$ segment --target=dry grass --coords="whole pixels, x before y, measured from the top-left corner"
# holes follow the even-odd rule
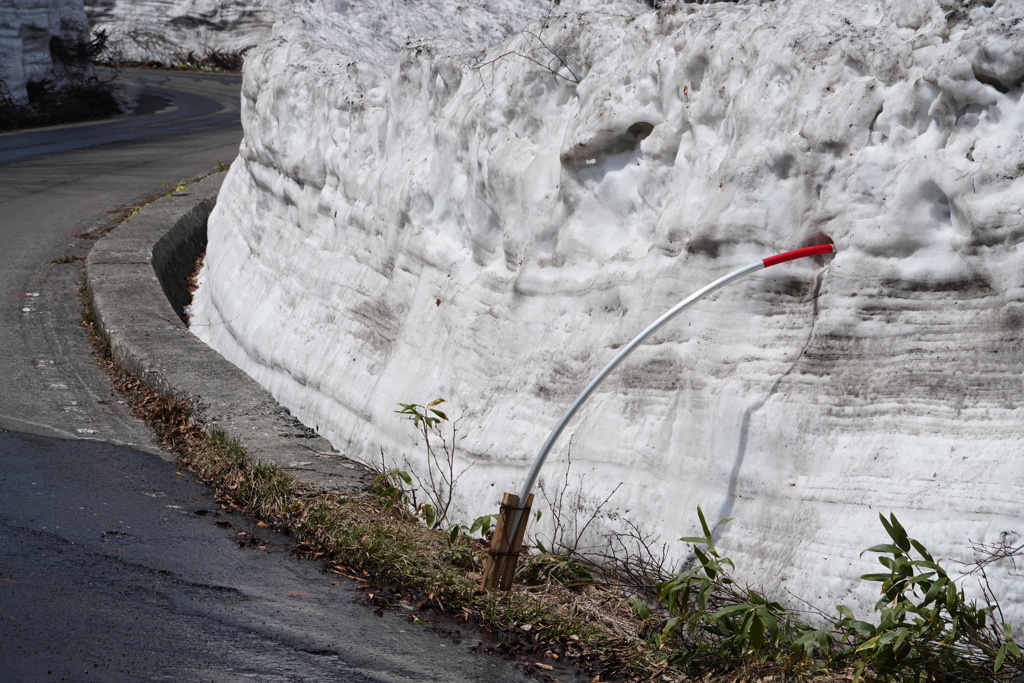
[[[204,263],[206,250],[204,249],[194,260],[192,271],[186,279],[186,288],[189,294],[194,294],[198,287],[198,277]]]
[[[50,261],[51,264],[59,265],[80,262],[84,261],[85,257],[82,255],[74,255],[65,253]]]

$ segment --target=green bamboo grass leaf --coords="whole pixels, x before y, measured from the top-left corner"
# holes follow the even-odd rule
[[[1000,646],[995,657],[993,665],[993,673],[998,673],[1002,667],[1004,661],[1007,653],[1007,644],[1005,643]]]
[[[432,505],[424,503],[420,507],[420,513],[428,528],[434,528],[436,520],[436,510]]]
[[[760,651],[764,644],[764,626],[759,617],[756,613],[751,613],[748,617],[749,624],[746,630],[751,648],[755,651]]]
[[[710,540],[712,535],[702,510],[698,505],[697,510],[699,520],[706,539]]]
[[[738,605],[733,605],[723,608],[710,617],[714,622],[724,617],[742,612],[751,612],[756,608],[752,605],[748,604],[736,604]]]
[[[717,573],[715,565],[706,554],[694,546],[694,552],[708,577],[713,580],[717,577]]]
[[[930,562],[934,562],[934,559],[920,542],[914,539],[909,539],[911,544],[916,551],[926,560]]]
[[[839,604],[836,609],[844,618],[849,619],[855,619],[855,616],[852,610],[846,605]]]
[[[642,620],[646,622],[651,619],[650,611],[645,603],[637,598],[634,597],[629,599],[631,610]]]
[[[894,514],[890,514],[891,530],[890,534],[897,545],[905,552],[909,552],[911,548],[910,540],[905,530]]]
[[[677,540],[683,542],[697,544],[707,544],[707,539],[699,537],[682,537]]]
[[[928,589],[921,605],[925,606],[935,601],[938,596],[944,588],[944,582],[940,581],[935,581]]]
[[[903,553],[902,549],[895,545],[891,544],[880,544],[871,547],[862,552],[862,554],[867,552],[878,553],[890,553],[896,555]]]

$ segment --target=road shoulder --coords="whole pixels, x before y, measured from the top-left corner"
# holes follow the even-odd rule
[[[186,327],[170,301],[181,301],[185,276],[205,244],[206,221],[214,205],[223,177],[221,172],[142,208],[103,238],[92,248],[87,259],[86,286],[100,335],[107,344],[116,363],[163,394],[187,402],[193,418],[207,429],[218,428],[240,443],[250,458],[279,467],[300,481],[324,490],[343,491],[366,488],[371,478],[364,468],[335,451],[332,445],[300,423],[259,384],[196,337]]]

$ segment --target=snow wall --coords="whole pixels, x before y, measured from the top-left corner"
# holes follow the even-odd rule
[[[293,5],[309,4],[310,0],[259,0],[253,1],[233,0],[85,0],[86,11],[94,30],[105,30],[109,36],[106,58],[127,62],[152,62],[174,64],[186,61],[190,53],[199,59],[214,52],[244,52],[269,37],[274,22],[290,15]]]
[[[0,83],[3,87],[0,94],[16,101],[26,100],[28,96],[26,85],[31,82],[38,82],[61,78],[54,65],[50,49],[51,38],[57,37],[73,43],[88,42],[91,38],[82,0],[5,0],[0,7]]]
[[[833,1],[781,0],[758,6],[727,4],[551,17],[481,54],[434,41],[408,46],[390,63],[353,38],[343,12],[293,20],[247,61],[243,93],[244,140],[211,220],[209,246],[192,328],[350,457],[423,470],[423,451],[410,424],[395,416],[396,403],[448,398],[448,413],[461,416],[462,477],[456,493],[456,520],[496,511],[502,491],[516,491],[546,434],[586,382],[638,331],[697,287],[759,258],[829,237],[840,251],[828,265],[799,261],[757,274],[697,305],[642,346],[599,390],[570,427],[542,474],[548,499],[567,481],[566,507],[580,503],[582,520],[618,486],[584,539],[597,547],[631,523],[669,543],[673,562],[685,562],[687,548],[674,539],[694,533],[698,504],[711,520],[732,516],[718,543],[746,581],[829,608],[839,602],[866,609],[877,596],[858,576],[878,566],[864,548],[888,540],[876,516],[891,512],[938,557],[970,559],[970,543],[1019,543],[1024,527],[1024,379],[1024,110],[1022,106],[1024,3],[933,0]],[[989,575],[1011,621],[1024,622],[1024,583],[1004,571]],[[553,514],[538,491],[544,517],[529,533],[551,534]]]
[[[344,36],[350,52],[354,48],[377,53],[383,51],[391,57],[396,47],[424,37],[442,35],[480,48],[493,44],[521,25],[523,20],[543,16],[547,9],[541,0],[505,0],[497,3],[480,0],[466,0],[450,8],[439,0],[373,0],[176,0],[85,0],[86,10],[94,29],[109,32],[108,58],[129,62],[154,62],[173,64],[185,61],[192,55],[201,58],[215,52],[244,53],[270,38],[274,23],[289,19],[296,10],[311,10],[319,14],[332,13],[345,18]],[[598,0],[583,0],[591,5]]]

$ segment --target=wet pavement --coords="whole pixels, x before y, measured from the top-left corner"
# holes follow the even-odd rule
[[[506,661],[472,653],[467,648],[480,640],[470,631],[460,645],[413,625],[400,613],[377,614],[365,604],[365,593],[315,562],[292,558],[290,538],[257,525],[215,503],[207,487],[158,457],[115,445],[0,432],[0,612],[0,670],[4,681],[382,681],[500,681],[529,680]]]

